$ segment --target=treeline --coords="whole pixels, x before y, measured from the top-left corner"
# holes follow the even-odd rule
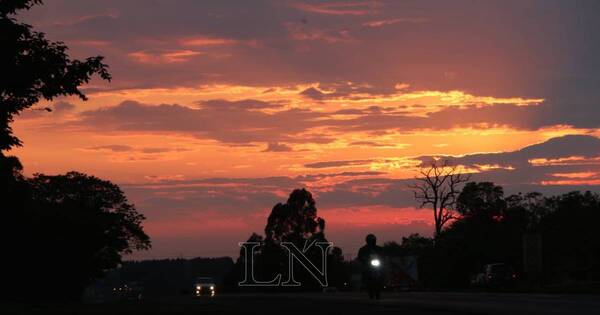
[[[511,267],[517,273],[519,288],[527,290],[555,284],[582,283],[600,280],[600,236],[597,226],[600,222],[600,197],[597,193],[576,191],[557,196],[548,197],[536,192],[506,196],[502,187],[490,182],[468,182],[458,194],[453,211],[455,217],[434,239],[416,234],[403,238],[401,242],[388,242],[384,244],[383,251],[387,257],[399,257],[416,256],[418,263],[418,288],[427,290],[467,288],[472,285],[471,280],[487,264],[502,263]],[[255,276],[262,281],[272,280],[278,273],[286,280],[288,266],[288,251],[279,244],[283,241],[291,241],[301,247],[306,240],[325,241],[325,221],[317,216],[315,202],[310,192],[303,189],[293,191],[286,203],[276,205],[268,218],[264,236],[255,233],[247,241],[262,243],[253,254]],[[334,248],[328,253],[329,271],[329,285],[341,289],[358,289],[349,287],[354,274],[360,273],[360,266],[354,262],[343,261],[341,248]],[[234,267],[226,280],[226,285],[233,287],[244,277],[245,255],[242,250]],[[319,284],[301,268],[297,268],[296,278],[303,283],[301,290],[320,290]],[[317,264],[321,258],[318,251],[308,251],[308,255]]]
[[[530,287],[580,282],[600,281],[600,235],[598,228],[600,220],[600,197],[597,193],[576,191],[557,196],[546,197],[539,193],[520,194],[505,196],[502,187],[489,182],[470,182],[465,185],[457,200],[456,207],[459,217],[440,233],[435,240],[416,235],[403,239],[401,244],[393,243],[385,244],[386,251],[391,254],[402,255],[417,255],[419,259],[419,277],[423,288],[460,288],[469,286],[469,282],[475,273],[480,272],[483,265],[491,263],[504,263],[512,266],[517,273],[520,282]],[[524,244],[531,240],[535,241],[528,250],[524,250]]]

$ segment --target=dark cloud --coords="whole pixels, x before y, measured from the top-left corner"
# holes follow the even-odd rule
[[[355,172],[348,171],[336,173],[320,174],[311,174],[294,177],[298,180],[302,182],[308,183],[328,178],[333,178],[337,177],[344,178],[377,176],[387,174],[386,172],[376,171],[353,171]]]
[[[352,209],[388,209],[404,216],[403,208],[419,207],[409,186],[413,179],[396,179],[387,177],[384,172],[359,171],[328,174],[312,174],[294,177],[285,176],[249,178],[215,178],[180,180],[160,180],[156,182],[143,184],[121,184],[128,196],[148,218],[148,223],[170,221],[181,222],[215,212],[230,221],[234,218],[243,218],[259,231],[262,227],[267,214],[274,204],[283,200],[295,188],[307,187],[314,193],[319,210],[342,209],[353,215]],[[483,170],[470,178],[474,181],[491,181],[503,186],[507,195],[522,192],[539,191],[549,196],[575,190],[588,190],[600,192],[600,184],[568,183],[552,184],[552,180],[561,180],[560,174],[596,172],[593,178],[597,183],[600,179],[600,160],[595,164],[579,164],[534,166],[526,163],[518,164],[516,168]],[[572,154],[593,157],[598,156],[598,143],[600,139],[588,136],[567,136],[553,139],[512,152],[481,154],[455,158],[455,162],[481,164],[495,161],[499,158],[505,158],[511,161],[521,161],[541,156],[558,158]],[[427,217],[430,209],[422,209],[412,214],[407,214],[407,223],[397,223],[384,226],[365,224],[364,228],[358,226],[330,225],[328,229],[331,236],[336,235],[342,241],[353,238],[358,240],[361,234],[376,232],[383,238],[396,239],[403,233],[416,232],[429,233],[431,229],[427,222],[410,221],[412,215],[422,212],[422,217]],[[357,163],[361,161],[341,161],[334,163],[330,161],[317,166],[337,166]],[[358,241],[349,241],[339,244],[351,250],[356,246]],[[378,216],[377,210],[366,215]],[[338,219],[325,216],[326,221]]]
[[[290,146],[284,144],[278,143],[268,143],[268,145],[266,149],[262,152],[289,152],[293,151],[293,148]]]
[[[127,152],[132,151],[135,149],[133,147],[126,145],[121,145],[113,144],[115,145],[110,145],[96,146],[88,148],[86,149],[91,150],[100,150],[98,151],[106,150],[114,152]]]
[[[540,105],[524,106],[509,104],[499,104],[463,107],[453,106],[445,107],[438,111],[428,113],[425,117],[410,115],[404,110],[374,107],[364,110],[353,109],[340,111],[335,114],[344,114],[357,115],[353,118],[340,120],[327,120],[323,122],[340,130],[368,131],[387,130],[412,131],[421,129],[444,130],[461,127],[508,127],[521,130],[537,130],[542,128],[563,125],[589,129],[600,127],[600,115],[590,115],[580,111],[575,111],[575,114],[563,114],[561,107],[545,103]]]
[[[83,128],[100,129],[104,131],[125,131],[159,133],[163,132],[188,134],[194,137],[212,139],[230,145],[251,145],[255,143],[271,144],[271,150],[285,149],[280,144],[307,143],[329,143],[333,141],[336,134],[351,132],[405,132],[423,130],[448,130],[461,127],[505,127],[521,130],[536,130],[547,127],[567,125],[580,128],[600,128],[600,115],[583,115],[577,119],[566,116],[554,115],[549,105],[522,106],[509,104],[497,104],[462,108],[455,106],[445,107],[438,111],[429,113],[425,116],[417,116],[409,114],[401,107],[385,107],[373,106],[363,109],[345,109],[329,113],[297,108],[283,108],[281,104],[248,99],[239,101],[213,100],[201,102],[194,108],[173,104],[150,105],[127,100],[117,105],[81,113],[79,122],[71,123]],[[358,145],[383,146],[375,142],[359,142],[350,145]],[[352,118],[340,118],[335,115],[350,115]]]
[[[533,0],[506,5],[501,1],[488,1],[474,4],[470,1],[423,1],[419,3],[391,1],[337,3],[304,1],[252,1],[214,2],[183,0],[172,2],[122,1],[111,0],[98,3],[91,1],[52,1],[23,13],[21,17],[54,38],[66,41],[75,56],[104,54],[116,79],[110,88],[196,85],[217,82],[274,85],[313,82],[328,84],[339,82],[363,82],[375,87],[392,87],[399,82],[406,82],[415,90],[465,90],[479,95],[541,97],[555,101],[565,114],[578,115],[568,110],[573,105],[563,101],[584,98],[577,106],[585,112],[597,112],[597,99],[589,100],[589,94],[597,97],[600,65],[595,57],[600,54],[600,41],[592,30],[600,29],[600,20],[596,18],[600,5],[595,2]],[[137,64],[127,56],[131,53],[151,49],[190,49],[180,40],[194,38],[213,38],[212,45],[198,46],[204,55],[189,62],[159,66]],[[295,40],[286,26],[291,24],[301,27],[310,34],[351,34],[354,41]],[[363,25],[387,25],[387,27],[367,27]],[[93,47],[89,43],[105,43]]]
[[[86,150],[99,151],[107,151],[119,153],[128,152],[137,152],[145,154],[156,154],[170,152],[180,152],[189,151],[190,149],[183,148],[177,147],[144,147],[138,148],[140,147],[133,147],[128,145],[113,144],[109,145],[96,146],[85,148]]]
[[[305,23],[301,22],[300,23],[294,22],[285,22],[284,25],[288,31],[290,39],[294,41],[320,41],[331,44],[340,43],[351,43],[357,40],[352,36],[351,32],[346,29],[325,29],[309,26]]]
[[[355,146],[376,147],[393,147],[394,145],[385,144],[372,141],[354,141],[356,142],[352,142],[348,145]]]
[[[600,176],[600,139],[596,137],[583,135],[570,135],[551,139],[543,143],[532,145],[516,151],[500,153],[474,154],[460,157],[444,156],[453,165],[462,165],[475,168],[486,165],[490,167],[498,164],[499,168],[480,168],[479,173],[473,174],[472,181],[493,181],[506,187],[507,193],[538,191],[554,194],[577,189],[599,191],[599,184],[584,185],[586,180],[597,180]],[[395,179],[379,177],[371,178],[352,179],[336,184],[333,189],[328,189],[319,195],[324,202],[333,204],[337,207],[342,205],[349,206],[353,204],[358,205],[414,206],[412,195],[406,186],[412,179]],[[371,160],[351,160],[318,162],[304,165],[309,168],[331,168],[349,166],[366,166],[372,162],[386,162],[386,159],[373,159]],[[555,164],[549,163],[532,164],[528,161],[539,159],[544,159],[548,160],[566,158],[575,156],[584,158],[568,162]],[[572,182],[552,183],[558,180],[570,179],[559,174],[591,174],[581,182]],[[415,158],[422,161],[424,168],[433,160],[433,156],[423,156]]]
[[[364,199],[356,205],[376,204],[387,198],[394,201],[398,200],[397,194],[381,199],[367,198],[367,192],[373,192],[376,186],[397,182],[397,187],[402,188],[401,182],[379,177],[387,173],[372,171],[362,172],[343,172],[328,174],[311,174],[294,177],[283,176],[250,178],[213,178],[191,179],[160,179],[144,184],[122,184],[128,194],[144,212],[154,219],[183,216],[194,212],[211,211],[216,210],[235,215],[249,215],[258,211],[268,210],[273,206],[274,202],[281,199],[294,189],[305,187],[315,187],[310,189],[319,195],[319,203],[324,206],[332,206],[345,205],[352,200]],[[354,190],[354,197],[341,203],[344,199],[344,193],[327,192],[326,187],[318,187],[318,182],[325,179],[332,179],[345,182],[345,184],[334,184],[334,190]],[[357,189],[353,183],[366,185],[364,189]],[[392,204],[391,200],[384,204]],[[366,179],[373,178],[372,182]]]
[[[321,84],[319,88],[311,87],[304,90],[299,94],[310,99],[318,101],[332,99],[358,100],[370,98],[375,98],[379,96],[385,96],[397,93],[397,91],[392,85],[375,87],[366,83],[344,82],[332,82]],[[373,108],[377,108],[377,106],[373,106]]]
[[[146,147],[138,149],[141,153],[152,154],[158,153],[175,152],[182,152],[189,151],[192,149],[190,149],[178,147],[171,148],[173,147]]]
[[[230,101],[219,99],[214,100],[202,101],[198,102],[199,106],[203,109],[211,110],[234,111],[243,110],[248,111],[252,110],[269,109],[275,109],[283,106],[280,104],[276,104],[262,101],[258,100],[248,99],[240,101]]]
[[[357,166],[364,165],[370,163],[375,160],[368,159],[365,159],[361,160],[348,160],[332,161],[318,162],[305,164],[304,167],[311,168],[330,168],[348,166]]]
[[[380,206],[403,208],[418,206],[408,185],[413,179],[396,179],[387,177],[385,172],[369,171],[357,171],[326,174],[310,174],[296,177],[282,176],[272,177],[240,178],[169,179],[155,181],[145,184],[124,184],[123,186],[145,213],[154,218],[188,215],[200,211],[217,210],[233,215],[247,216],[258,211],[267,211],[278,200],[296,188],[307,187],[315,193],[320,207],[332,208]],[[512,168],[482,169],[471,177],[472,181],[491,181],[504,186],[507,194],[520,192],[537,191],[548,194],[564,193],[573,190],[585,190],[600,191],[600,185],[581,182],[571,182],[553,183],[554,181],[568,179],[564,174],[589,174],[593,180],[600,180],[600,146],[600,139],[589,136],[567,136],[552,139],[546,142],[511,152],[469,155],[462,157],[450,157],[453,163],[470,166],[499,163],[503,161],[514,164]],[[531,159],[540,158],[554,159],[570,156],[579,156],[597,159],[592,162],[578,162],[563,164],[548,164],[534,165],[526,162]],[[364,165],[372,160],[318,162],[306,167],[319,168],[332,168],[350,165]],[[419,157],[424,161],[429,157]]]
[[[300,94],[311,99],[319,101],[322,100],[326,98],[326,94],[319,90],[319,89],[312,87],[310,87],[301,92]]]
[[[328,143],[334,140],[326,135],[308,132],[310,128],[317,125],[316,118],[321,117],[318,113],[302,109],[290,109],[269,113],[265,113],[259,109],[276,108],[280,105],[251,100],[233,102],[222,100],[214,100],[201,103],[199,108],[192,108],[179,105],[171,105],[165,104],[154,106],[131,101],[127,101],[114,106],[82,113],[80,121],[75,124],[83,128],[101,129],[106,131],[157,132],[186,133],[201,138],[207,138],[230,144],[245,144],[255,142],[261,142],[274,143],[278,142],[295,143]]]
[[[44,118],[61,116],[70,112],[76,107],[69,102],[59,101],[50,106],[44,107],[40,106],[28,109],[24,111],[19,114],[19,118],[24,119],[29,119]]]
[[[553,138],[545,142],[528,146],[516,151],[509,152],[495,153],[472,154],[459,157],[446,156],[442,157],[454,165],[464,165],[468,166],[487,165],[496,165],[508,167],[522,168],[526,168],[531,164],[530,161],[536,159],[556,159],[574,157],[593,158],[600,157],[600,139],[594,136],[582,135],[568,135],[560,137]],[[432,155],[417,158],[422,161],[424,166],[429,165],[433,159]]]
[[[379,8],[381,7],[381,2],[377,1],[356,1],[352,2],[346,1],[330,1],[326,2],[318,1],[289,1],[289,6],[307,13],[323,15],[344,16],[358,16],[367,15],[375,12]]]
[[[57,113],[61,113],[71,111],[75,108],[75,105],[72,104],[67,102],[61,101],[63,102],[56,102],[53,106],[53,111]]]

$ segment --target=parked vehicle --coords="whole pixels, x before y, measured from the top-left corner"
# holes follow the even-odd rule
[[[503,263],[494,263],[485,265],[482,272],[476,275],[474,279],[472,279],[471,283],[479,287],[492,288],[498,288],[511,286],[515,283],[517,279],[517,275],[511,266]]]

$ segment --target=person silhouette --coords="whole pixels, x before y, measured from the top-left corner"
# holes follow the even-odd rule
[[[370,299],[380,299],[380,293],[383,280],[383,274],[381,269],[383,264],[383,250],[381,246],[376,245],[376,236],[372,234],[368,234],[365,239],[366,243],[367,244],[361,247],[358,253],[358,258],[361,263],[362,269],[362,280],[363,284],[368,290]]]

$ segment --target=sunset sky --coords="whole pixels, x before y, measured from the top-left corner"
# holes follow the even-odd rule
[[[36,105],[53,107],[53,112],[27,110],[12,125],[25,146],[11,151],[21,159],[28,175],[39,172],[53,174],[76,170],[116,182],[147,219],[144,225],[153,242],[153,249],[132,258],[149,258],[235,255],[238,244],[254,232],[262,233],[269,213],[274,204],[285,201],[294,188],[307,187],[315,196],[319,215],[327,221],[326,236],[348,254],[356,253],[366,233],[376,233],[381,241],[396,240],[413,232],[432,235],[432,211],[419,208],[407,186],[421,163],[444,155],[476,180],[495,181],[509,193],[536,191],[552,194],[578,190],[600,191],[600,2],[588,1],[206,1],[74,1],[49,0],[18,17],[54,39],[66,42],[73,58],[103,55],[113,77],[112,82],[94,81],[83,89],[90,99],[62,98]]]

